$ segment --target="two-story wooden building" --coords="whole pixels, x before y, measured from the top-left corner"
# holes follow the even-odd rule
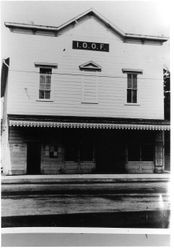
[[[58,27],[8,22],[4,23],[9,30],[13,42],[9,51],[9,58],[4,60],[2,70],[2,94],[4,98],[4,112],[2,125],[3,135],[3,173],[8,175],[31,174],[47,174],[84,173],[162,173],[165,169],[169,169],[169,145],[166,145],[165,137],[169,132],[169,123],[164,120],[163,66],[161,51],[163,43],[168,39],[164,37],[150,36],[124,33],[93,9],[91,9]]]

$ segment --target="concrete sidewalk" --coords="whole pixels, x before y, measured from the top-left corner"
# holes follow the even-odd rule
[[[116,194],[121,193],[125,193],[129,194],[134,193],[168,193],[169,181],[169,175],[163,174],[152,174],[154,175],[144,174],[141,175],[137,174],[127,175],[39,175],[33,176],[29,175],[21,176],[3,176],[1,188],[2,192],[2,197],[8,195],[19,194],[19,195],[39,193],[54,194],[99,194],[114,193]]]
[[[157,182],[161,181],[165,182],[169,182],[170,178],[170,174],[166,173],[164,174],[80,174],[52,175],[29,175],[7,176],[1,176],[1,183],[4,184],[27,184],[32,183],[30,184],[39,183],[70,183],[109,183],[130,182]]]

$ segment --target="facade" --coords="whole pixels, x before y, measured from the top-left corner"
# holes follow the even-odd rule
[[[162,44],[168,39],[162,37],[128,34],[123,32],[94,10],[90,9],[86,12],[58,27],[29,24],[24,24],[8,22],[4,24],[9,30],[13,41],[13,45],[9,52],[10,56],[3,62],[2,73],[2,94],[4,98],[4,112],[2,125],[3,161],[3,170],[5,175],[34,174],[86,174],[105,173],[109,174],[140,173],[162,173],[170,169],[170,157],[169,146],[170,142],[169,129],[169,122],[164,119],[163,61],[161,55]]]

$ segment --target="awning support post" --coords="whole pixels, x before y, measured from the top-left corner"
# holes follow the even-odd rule
[[[155,167],[154,172],[156,173],[160,173],[164,172],[164,131],[158,131],[156,135],[155,142]]]

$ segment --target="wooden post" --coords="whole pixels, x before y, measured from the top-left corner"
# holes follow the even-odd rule
[[[125,169],[129,168],[128,167],[128,144],[125,144]]]
[[[158,131],[156,135],[155,142],[155,169],[155,173],[162,173],[164,170],[164,131]]]

